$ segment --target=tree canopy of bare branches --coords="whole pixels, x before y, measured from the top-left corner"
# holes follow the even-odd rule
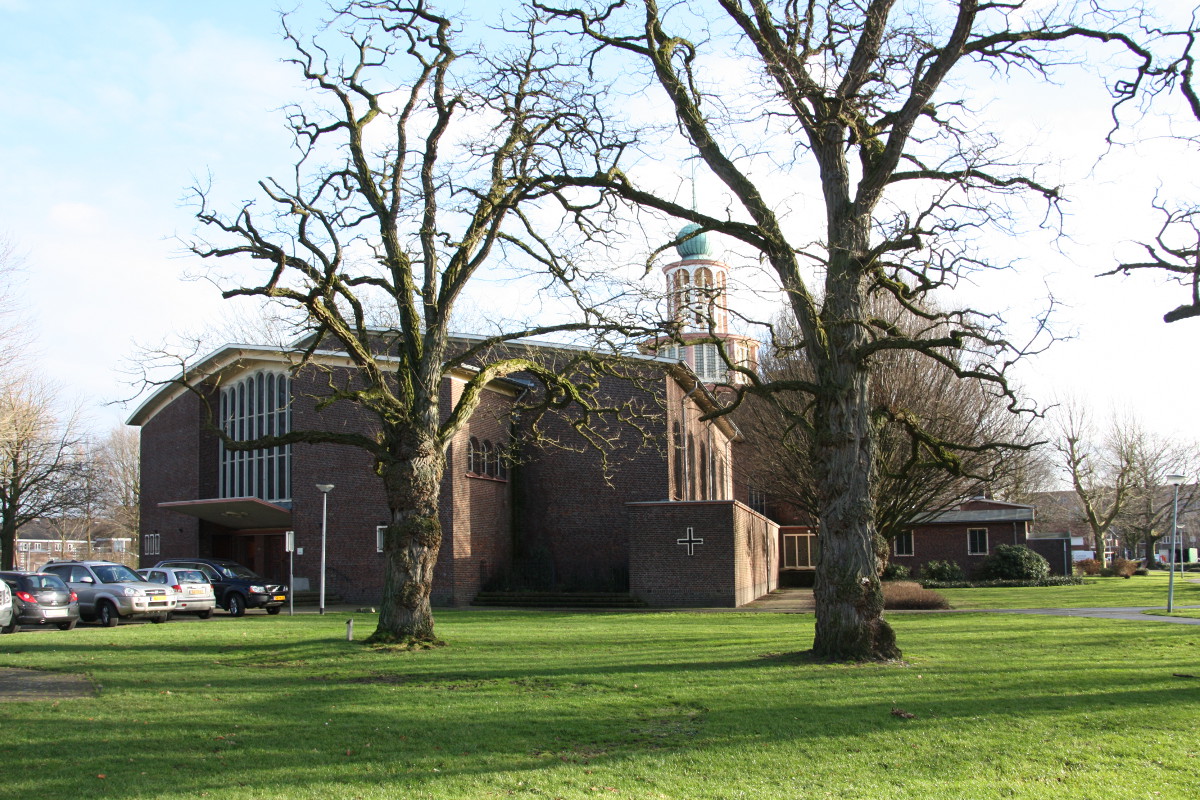
[[[1169,323],[1200,316],[1200,206],[1190,202],[1174,204],[1156,198],[1152,206],[1161,214],[1162,223],[1153,240],[1141,242],[1142,259],[1125,261],[1100,276],[1108,276],[1148,270],[1166,274],[1172,281],[1188,288],[1188,300],[1163,315],[1164,322]],[[1145,34],[1163,43],[1163,52],[1139,88],[1150,97],[1178,92],[1193,120],[1200,123],[1200,97],[1194,84],[1195,50],[1200,32],[1200,20],[1197,9],[1192,9],[1188,28],[1180,30],[1148,28]],[[1200,142],[1200,131],[1185,137],[1188,142]]]
[[[960,379],[939,364],[907,351],[894,351],[873,361],[870,376],[871,416],[877,439],[877,499],[875,509],[876,551],[883,565],[887,559],[887,542],[925,516],[944,510],[970,496],[995,493],[1020,503],[1030,492],[1042,489],[1048,476],[1031,417],[1011,414],[1005,397],[990,391],[984,382]],[[775,393],[768,398],[748,397],[735,414],[739,426],[755,444],[748,471],[754,485],[806,512],[814,520],[820,516],[816,477],[810,457],[813,448],[811,402],[801,394]],[[813,379],[803,350],[793,349],[799,338],[779,334],[796,326],[783,319],[775,323],[777,351],[762,358],[761,373],[766,382]]]
[[[996,317],[966,307],[930,313],[921,306],[922,297],[951,289],[964,274],[996,265],[971,242],[977,231],[1011,224],[1007,208],[1028,198],[1054,209],[1060,189],[1038,181],[1034,168],[1007,159],[999,137],[974,119],[961,85],[982,67],[995,78],[1015,71],[1046,79],[1087,46],[1108,47],[1114,60],[1109,83],[1119,103],[1137,94],[1155,68],[1153,57],[1135,40],[1141,17],[1097,5],[1025,6],[961,0],[952,3],[831,0],[819,3],[724,0],[701,4],[661,4],[655,0],[558,4],[547,1],[534,4],[554,16],[607,69],[619,58],[665,99],[671,121],[730,198],[727,208],[690,208],[667,197],[633,170],[598,173],[585,183],[610,187],[628,201],[733,237],[757,251],[779,278],[800,331],[813,378],[776,387],[810,395],[822,547],[816,573],[817,623],[813,654],[824,659],[890,660],[901,653],[884,618],[874,555],[878,462],[870,399],[870,363],[884,353],[903,351],[922,355],[959,377],[989,382],[995,391],[1009,395],[1004,370],[1028,348],[1003,336]],[[816,246],[797,239],[782,212],[789,200],[778,190],[812,174],[818,182],[824,232]],[[872,315],[866,299],[875,291],[889,292],[911,315],[912,324],[901,327]],[[749,391],[772,391],[757,381]]]

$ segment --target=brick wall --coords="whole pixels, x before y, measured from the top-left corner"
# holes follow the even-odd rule
[[[701,606],[734,607],[751,601],[775,588],[778,569],[777,548],[778,528],[771,522],[736,501],[632,503],[628,505],[630,517],[630,592],[651,606]],[[678,540],[688,538],[689,528],[693,539],[702,539],[704,543],[693,543],[691,556],[687,545]]]
[[[932,560],[957,562],[969,578],[998,544],[1027,545],[1026,527],[1029,523],[1022,521],[1006,521],[951,524],[928,524],[916,526],[913,531],[913,556],[896,556],[893,543],[891,562],[909,567],[915,577],[919,577],[921,567]],[[968,554],[968,529],[987,529],[987,553],[976,555]]]
[[[624,591],[628,584],[629,554],[627,500],[665,500],[668,495],[668,472],[664,445],[666,426],[662,418],[641,420],[652,436],[648,443],[631,427],[618,423],[607,426],[604,432],[616,438],[609,454],[614,469],[606,481],[600,453],[586,444],[571,426],[570,410],[565,416],[551,415],[539,419],[540,443],[524,444],[520,463],[514,473],[514,498],[516,557],[547,588]],[[616,405],[642,395],[645,414],[660,413],[665,377],[658,373],[656,382],[647,381],[648,393],[618,378],[602,377],[600,395]]]
[[[190,392],[184,392],[145,424],[140,434],[141,464],[141,501],[140,532],[144,540],[146,534],[160,535],[160,555],[146,553],[141,548],[140,567],[151,566],[167,556],[196,556],[199,524],[197,519],[158,508],[158,503],[197,499],[200,484],[202,405],[198,398]]]

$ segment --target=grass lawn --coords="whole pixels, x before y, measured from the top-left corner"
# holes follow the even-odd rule
[[[954,609],[1021,608],[1056,608],[1166,606],[1168,589],[1168,574],[1161,571],[1153,571],[1148,575],[1125,578],[1087,578],[1088,583],[1078,586],[1023,588],[994,588],[942,589],[936,590],[948,599]],[[1200,605],[1200,573],[1190,572],[1182,578],[1176,572],[1174,588],[1174,601],[1177,606]]]
[[[0,798],[587,798],[1193,798],[1200,795],[1200,680],[1172,676],[1200,674],[1200,637],[1194,626],[983,614],[893,616],[908,665],[815,665],[785,654],[811,644],[812,616],[764,614],[580,614],[490,610],[438,612],[439,632],[452,646],[419,653],[379,652],[344,640],[344,616],[251,617],[18,634],[0,639],[0,666],[87,673],[101,688],[99,697],[44,703],[0,703]],[[357,630],[370,631],[373,618],[360,616]]]

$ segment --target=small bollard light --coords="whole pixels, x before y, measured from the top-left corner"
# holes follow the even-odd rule
[[[349,618],[346,622],[346,641],[354,641],[354,634],[353,632],[354,620]]]

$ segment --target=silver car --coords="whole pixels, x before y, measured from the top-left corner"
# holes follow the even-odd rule
[[[156,623],[165,622],[178,605],[176,595],[171,586],[148,582],[124,564],[107,561],[58,561],[46,564],[41,571],[58,575],[78,597],[80,616],[86,620],[94,620],[106,627],[114,627],[123,619],[147,618]]]
[[[138,569],[137,574],[147,581],[171,586],[177,595],[176,614],[196,614],[202,619],[207,619],[212,616],[216,607],[216,600],[213,588],[204,574],[198,570],[175,567],[159,567]]]

